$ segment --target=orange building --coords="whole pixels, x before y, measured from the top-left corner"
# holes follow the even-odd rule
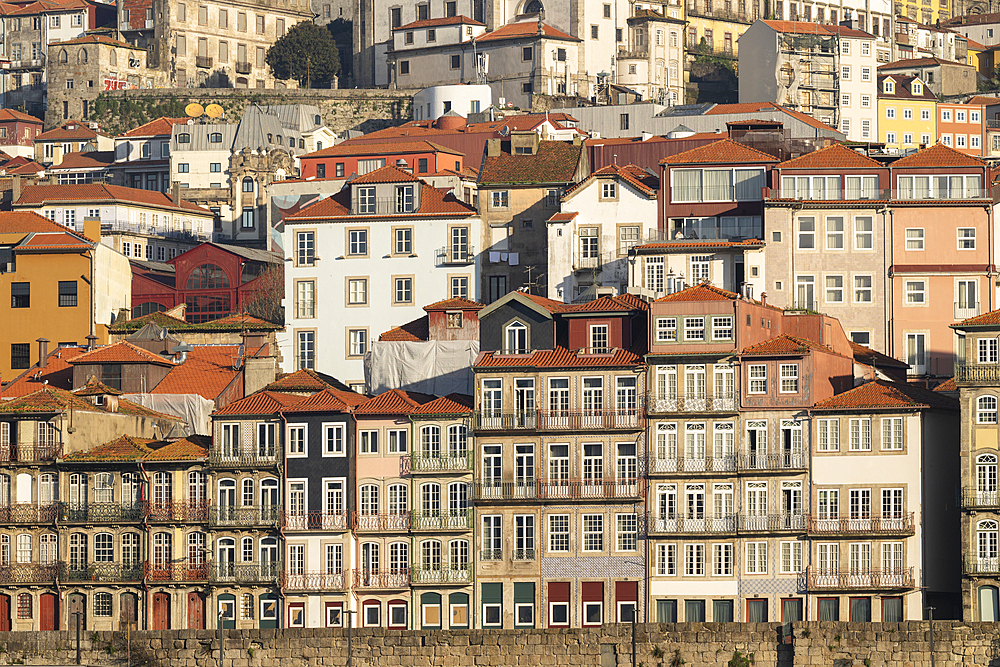
[[[937,107],[937,128],[938,140],[943,144],[968,155],[981,156],[985,155],[986,123],[985,105],[968,103],[962,104],[938,102]]]

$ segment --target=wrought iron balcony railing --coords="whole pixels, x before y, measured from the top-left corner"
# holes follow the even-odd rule
[[[252,67],[250,62],[246,61],[236,61],[235,65],[235,69],[237,73],[242,74],[248,74],[252,71]]]
[[[801,451],[796,452],[749,454],[743,453],[738,455],[737,464],[739,471],[775,471],[804,469],[806,465],[806,457]]]
[[[410,568],[402,568],[381,570],[361,568],[354,570],[354,588],[377,589],[399,589],[408,587],[411,581]]]
[[[0,506],[0,523],[53,523],[59,513],[59,503],[52,503],[41,505],[34,503],[12,503],[5,506]]]
[[[261,506],[211,506],[209,514],[209,525],[214,526],[275,526],[280,523],[282,514],[280,505],[263,505]]]
[[[808,521],[808,530],[809,534],[827,535],[912,535],[915,531],[914,512],[894,517],[876,517],[854,518],[845,517],[829,518],[823,518],[810,515]]]
[[[209,457],[210,465],[217,468],[272,468],[277,466],[279,460],[275,451],[264,451],[224,452],[212,450]]]
[[[0,566],[0,584],[6,585],[13,584],[51,583],[56,581],[59,571],[59,563],[44,564],[34,563],[19,563]]]
[[[60,521],[71,523],[104,523],[141,522],[145,515],[145,504],[142,500],[132,503],[84,503],[64,502],[60,503]]]
[[[468,453],[462,454],[432,454],[424,452],[413,452],[410,458],[411,472],[454,472],[471,471],[473,467],[472,455]]]
[[[737,528],[737,517],[735,513],[716,516],[671,516],[653,517],[650,522],[649,533],[656,534],[701,533],[735,533]]]
[[[16,462],[31,463],[54,460],[61,455],[62,449],[61,445],[56,443],[33,443],[31,444],[22,444],[0,447],[0,463]]]
[[[511,556],[511,560],[516,562],[527,561],[534,561],[536,552],[535,548],[526,548],[524,549],[513,549]]]
[[[146,577],[152,581],[204,581],[208,580],[209,569],[206,563],[186,563],[147,563]]]
[[[647,404],[649,413],[691,412],[731,412],[737,410],[736,394],[732,392],[710,395],[697,393],[689,394],[671,394],[651,393],[647,395]]]
[[[198,55],[200,56],[196,56],[196,66],[200,68],[211,68],[213,64],[213,58],[209,56],[202,56]]]
[[[968,509],[983,509],[1000,508],[1000,490],[987,491],[972,487],[964,487],[962,490],[962,507]]]
[[[59,581],[74,582],[135,582],[142,581],[146,568],[146,563],[128,563],[96,562],[85,565],[65,562],[61,562],[59,569]]]
[[[344,511],[337,513],[331,513],[319,511],[313,511],[302,514],[285,513],[283,519],[283,526],[286,531],[296,531],[319,530],[342,531],[348,529],[348,513]]]
[[[473,416],[473,429],[481,431],[534,430],[549,431],[600,430],[632,430],[642,427],[643,410],[641,406],[620,409],[575,411],[571,410],[523,410],[503,412],[491,411],[474,411]]]
[[[305,572],[303,573],[291,574],[285,573],[282,577],[283,588],[290,590],[321,591],[328,590],[340,591],[345,589],[345,572],[330,573],[314,572]]]
[[[148,519],[152,522],[202,522],[207,521],[209,514],[209,501],[195,501],[179,501],[155,502],[147,505]]]
[[[368,514],[355,512],[355,529],[359,532],[404,532],[410,529],[410,513],[382,514]]]
[[[955,367],[955,382],[959,384],[975,385],[979,384],[983,385],[992,386],[1000,384],[1000,364],[957,363]]]
[[[987,557],[967,556],[963,559],[963,574],[974,576],[986,576],[995,577],[1000,576],[1000,557]]]
[[[410,570],[412,584],[469,584],[472,580],[472,571],[468,566],[453,568],[446,565],[439,567],[426,567],[414,565]]]
[[[253,563],[229,563],[216,561],[212,563],[209,569],[209,579],[214,582],[243,583],[266,583],[277,584],[281,573],[281,563],[276,561]]]
[[[805,532],[807,523],[805,514],[799,513],[757,514],[742,513],[738,515],[738,531],[743,532],[782,532],[786,531]]]
[[[500,500],[573,499],[627,499],[632,500],[641,498],[645,490],[645,479],[556,479],[541,478],[526,480],[501,480],[477,479],[471,485],[471,499],[483,501]]]
[[[413,510],[411,514],[410,523],[412,530],[471,530],[473,513],[470,508],[456,510],[428,511]]]
[[[480,553],[480,560],[485,561],[494,562],[503,560],[503,553],[502,549],[483,549]]]
[[[665,456],[654,454],[649,463],[649,470],[650,474],[689,473],[705,472],[709,473],[726,472],[734,472],[737,468],[737,458],[735,454],[709,457],[687,457]]]
[[[811,567],[806,572],[806,576],[808,590],[846,591],[857,590],[907,590],[915,587],[913,572],[913,568],[886,569],[870,568],[842,570],[829,570]]]
[[[469,245],[465,247],[457,246],[449,246],[438,248],[436,252],[436,266],[453,265],[465,265],[474,263],[476,255],[474,246]]]

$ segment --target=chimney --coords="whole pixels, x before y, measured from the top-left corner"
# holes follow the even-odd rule
[[[501,138],[490,138],[487,142],[487,157],[498,157],[501,153]]]
[[[761,304],[765,306],[767,305],[767,296],[765,292],[761,292]]]
[[[173,181],[171,187],[171,197],[173,202],[176,206],[180,206],[180,183],[177,181]]]
[[[47,366],[48,346],[49,340],[45,338],[37,338],[39,358],[38,363],[39,368],[43,368]]]
[[[12,202],[17,202],[21,196],[22,186],[22,177],[19,175],[14,175],[12,179]]]
[[[746,297],[748,301],[753,301],[753,285],[747,282],[746,287]]]
[[[97,336],[91,334],[86,337],[87,343],[87,351],[91,351],[95,349],[96,345]]]

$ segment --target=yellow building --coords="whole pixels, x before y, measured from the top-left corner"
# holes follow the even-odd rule
[[[925,85],[919,77],[898,74],[878,75],[878,137],[880,142],[884,143],[889,151],[904,151],[918,148],[921,144],[930,146],[936,139],[936,97]]]
[[[37,339],[44,338],[56,345],[65,343],[86,344],[88,336],[93,335],[99,344],[108,342],[108,329],[120,308],[131,308],[131,272],[128,259],[100,242],[100,220],[86,220],[83,235],[31,212],[0,212],[0,356],[0,381],[10,381],[33,363],[33,348]]]
[[[955,11],[954,3],[950,0],[906,0],[902,1],[896,0],[894,4],[896,16],[903,16],[928,25],[934,25],[939,19],[943,22],[961,13]]]

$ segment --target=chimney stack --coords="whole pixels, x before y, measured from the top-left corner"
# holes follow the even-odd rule
[[[43,368],[47,366],[48,346],[49,340],[45,338],[37,338],[39,358],[38,363],[39,368]]]
[[[12,203],[16,203],[20,198],[23,184],[22,183],[22,177],[19,175],[14,175],[12,179]]]
[[[87,343],[87,351],[91,351],[95,349],[96,345],[97,336],[91,334],[86,337]]]
[[[171,197],[174,205],[179,207],[180,197],[180,185],[179,181],[173,181],[171,187]]]
[[[501,138],[490,138],[487,142],[487,157],[498,157],[501,152]]]

